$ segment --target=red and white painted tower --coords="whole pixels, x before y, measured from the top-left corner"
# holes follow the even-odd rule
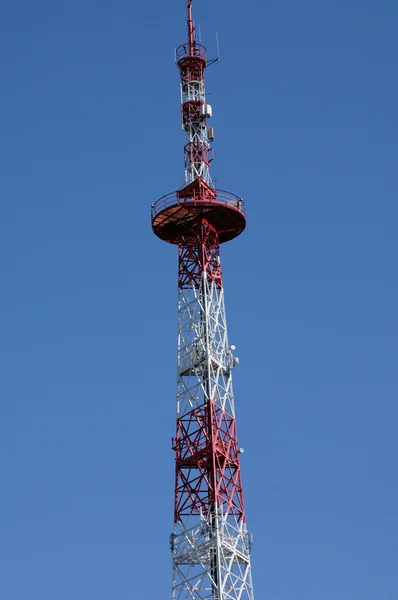
[[[176,61],[180,72],[182,125],[186,138],[184,150],[185,164],[185,182],[182,188],[161,198],[153,204],[151,214],[153,231],[160,239],[178,246],[178,291],[177,419],[175,436],[172,445],[176,455],[174,525],[171,541],[173,564],[172,600],[254,600],[250,559],[252,540],[247,530],[240,470],[240,451],[237,438],[232,380],[232,372],[238,361],[228,340],[220,257],[220,244],[232,240],[244,230],[246,223],[243,200],[236,195],[214,188],[210,174],[212,155],[213,128],[207,123],[213,112],[206,100],[204,72],[208,64],[205,47],[197,42],[192,14],[192,0],[187,0],[188,42],[176,49]]]

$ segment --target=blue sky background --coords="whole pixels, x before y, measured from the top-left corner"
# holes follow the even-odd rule
[[[173,63],[173,48],[186,40],[184,1],[163,2],[14,0],[0,6],[0,163],[0,272],[1,276],[0,319],[0,597],[9,600],[158,599],[170,597],[171,565],[168,536],[172,529],[174,455],[170,448],[175,416],[176,250],[153,237],[148,219],[151,202],[181,185],[183,162],[177,70]],[[195,16],[211,55],[214,51],[214,32],[219,31],[222,62],[207,72],[216,135],[213,174],[218,186],[242,195],[247,204],[248,228],[238,241],[224,246],[222,255],[230,337],[242,362],[234,377],[248,524],[254,533],[253,572],[257,600],[398,600],[397,366],[397,259],[398,5],[395,0],[269,1],[204,0],[195,2]]]

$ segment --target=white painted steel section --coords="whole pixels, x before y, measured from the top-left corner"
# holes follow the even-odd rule
[[[173,562],[172,600],[254,600],[250,563],[251,539],[245,524],[232,515],[222,511],[222,507],[218,506],[215,515],[192,515],[177,523],[171,538],[171,546]],[[232,382],[233,355],[228,342],[226,316],[224,302],[224,292],[204,274],[202,288],[180,289],[178,303],[178,358],[177,381],[177,419],[189,412],[192,408],[202,406],[206,400],[211,398],[233,416],[235,415]],[[216,569],[214,562],[214,556],[216,556]]]
[[[190,101],[197,101],[203,103],[203,107],[206,108],[206,98],[204,81],[190,81],[180,85],[181,93],[181,101],[182,105]],[[184,128],[186,135],[186,139],[185,144],[192,143],[202,143],[210,151],[210,143],[208,135],[208,124],[204,121],[199,121],[196,123],[188,123]],[[189,184],[199,177],[206,182],[209,186],[214,187],[211,179],[209,166],[204,162],[197,163],[186,166],[185,171],[185,183]]]

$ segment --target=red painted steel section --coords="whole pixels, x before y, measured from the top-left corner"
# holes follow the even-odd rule
[[[221,288],[222,286],[222,277],[220,263],[219,242],[216,230],[204,219],[200,217],[191,223],[189,235],[183,238],[178,248],[179,252],[179,260],[178,283],[179,287],[187,289],[191,288],[195,288],[199,289],[203,284],[203,272],[205,272],[208,280],[213,281]]]
[[[223,513],[245,520],[238,445],[237,440],[235,419],[213,401],[210,400],[177,420],[176,438],[173,439],[173,448],[176,452],[175,503],[175,522],[190,515],[197,515],[202,513],[206,518],[216,505],[223,508]]]
[[[188,35],[188,39],[189,47],[192,53],[196,43],[195,34],[195,28],[192,15],[192,0],[187,0],[187,9]]]

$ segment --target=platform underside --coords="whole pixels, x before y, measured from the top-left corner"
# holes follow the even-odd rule
[[[161,239],[170,243],[177,244],[189,237],[193,224],[199,216],[207,220],[218,233],[220,243],[224,243],[238,236],[245,229],[246,223],[246,219],[243,210],[243,202],[242,205],[242,210],[238,207],[215,201],[198,203],[185,200],[185,201],[174,204],[154,212],[152,216],[152,225],[154,233]]]

